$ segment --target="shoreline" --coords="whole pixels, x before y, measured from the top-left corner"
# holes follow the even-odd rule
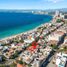
[[[14,38],[18,36],[22,36],[20,35],[30,33],[34,31],[38,28],[46,24],[47,23],[49,23],[51,20],[48,22],[44,23],[38,26],[33,29],[20,33],[13,35],[0,39],[0,41],[2,41]]]
[[[51,19],[50,20],[45,22],[43,21],[41,22],[44,22],[38,25],[33,28],[31,28],[25,31],[25,30],[14,34],[10,34],[7,32],[8,35],[5,36],[0,38],[0,41],[11,39],[16,37],[17,36],[21,36],[22,34],[29,33],[34,31],[39,27],[40,27],[44,24],[48,23],[53,19],[52,16],[50,15],[48,16],[51,16]],[[3,33],[3,35],[4,35],[4,34]]]

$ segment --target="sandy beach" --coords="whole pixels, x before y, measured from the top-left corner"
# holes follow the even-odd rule
[[[37,30],[37,28],[41,27],[47,23],[42,24],[37,27],[31,30],[14,35],[12,35],[13,36],[5,37],[5,38],[0,39],[0,42],[1,42],[5,40],[5,41],[9,39],[16,38],[17,36],[21,36],[22,34],[32,33],[32,32]],[[48,22],[47,22],[48,23]]]

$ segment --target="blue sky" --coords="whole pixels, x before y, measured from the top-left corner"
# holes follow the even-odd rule
[[[50,9],[63,8],[67,8],[67,0],[0,0],[0,9]]]

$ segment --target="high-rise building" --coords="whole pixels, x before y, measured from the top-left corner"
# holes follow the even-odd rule
[[[67,14],[65,14],[64,17],[65,20],[67,20]]]
[[[55,16],[57,16],[61,14],[59,13],[61,12],[57,11],[55,12]]]

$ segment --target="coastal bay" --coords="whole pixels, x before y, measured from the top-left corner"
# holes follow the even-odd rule
[[[46,15],[42,14],[44,15],[35,14],[29,13],[11,13],[7,12],[9,13],[6,12],[4,13],[0,13],[0,39],[8,37],[22,33],[33,29],[41,25],[42,24],[43,24],[50,21],[52,18],[52,16]]]

